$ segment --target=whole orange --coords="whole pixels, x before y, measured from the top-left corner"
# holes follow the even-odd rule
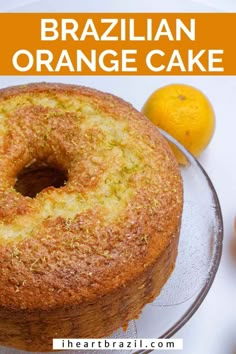
[[[196,158],[207,147],[214,133],[215,125],[215,115],[211,104],[207,97],[199,90],[189,85],[181,84],[171,84],[157,89],[147,100],[142,109],[142,112],[157,126],[164,130],[171,135],[189,150]],[[185,159],[176,147],[172,147],[175,155],[179,163],[186,163]]]

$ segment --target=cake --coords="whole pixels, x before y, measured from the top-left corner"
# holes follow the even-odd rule
[[[130,320],[138,318],[144,306],[157,296],[173,270],[177,254],[183,199],[182,181],[177,163],[167,143],[158,130],[147,118],[122,99],[93,89],[74,85],[43,83],[37,83],[0,89],[0,344],[30,351],[51,351],[53,338],[95,338],[106,337],[120,327],[125,328]]]

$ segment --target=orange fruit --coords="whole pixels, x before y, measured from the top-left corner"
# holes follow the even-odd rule
[[[214,133],[215,125],[215,117],[213,109],[209,100],[201,91],[191,86],[183,84],[171,84],[158,89],[148,98],[142,109],[142,111],[155,125],[164,130],[171,135],[190,151],[195,157],[199,156],[209,143]],[[174,153],[179,163],[183,164],[187,163],[182,153],[176,147],[171,144]]]

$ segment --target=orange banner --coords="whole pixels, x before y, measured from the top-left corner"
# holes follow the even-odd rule
[[[236,75],[236,66],[235,36],[236,30],[236,13],[190,13],[186,14],[168,13],[64,13],[0,13],[0,38],[1,42],[0,61],[0,75]]]

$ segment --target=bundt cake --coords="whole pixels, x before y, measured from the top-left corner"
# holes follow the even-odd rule
[[[0,89],[0,341],[2,345],[33,351],[52,351],[52,338],[93,338],[106,337],[121,326],[125,327],[129,320],[137,318],[144,306],[156,297],[173,270],[176,259],[183,201],[182,181],[177,163],[166,141],[151,122],[129,104],[112,95],[76,85],[41,83],[37,83]]]

